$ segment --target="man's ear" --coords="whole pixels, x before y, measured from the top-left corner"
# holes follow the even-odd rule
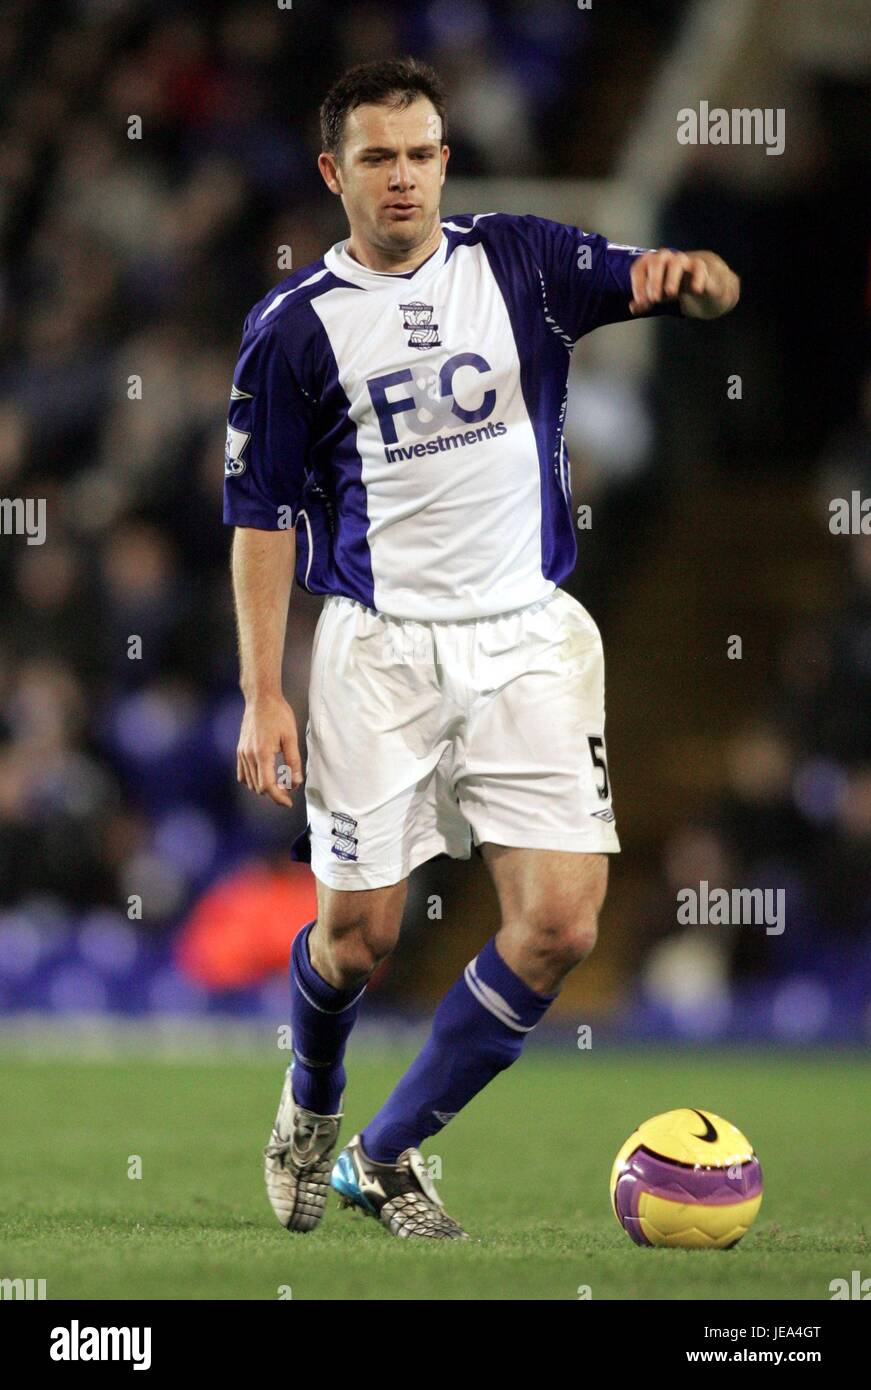
[[[340,195],[342,191],[341,180],[337,162],[334,156],[323,151],[318,158],[318,167],[325,182],[332,193]]]

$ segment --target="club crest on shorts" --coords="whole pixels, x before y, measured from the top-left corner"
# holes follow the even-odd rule
[[[438,325],[431,322],[434,306],[430,306],[418,301],[398,305],[403,314],[403,329],[409,333],[408,346],[422,350],[442,345],[438,335]]]
[[[331,832],[333,839],[331,853],[344,860],[357,860],[357,847],[358,843],[355,833],[358,823],[352,816],[339,812],[331,812],[332,825]]]

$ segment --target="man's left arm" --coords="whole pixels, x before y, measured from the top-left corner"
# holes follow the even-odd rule
[[[634,260],[630,271],[633,297],[629,306],[632,315],[644,314],[656,305],[678,300],[683,316],[701,319],[717,318],[734,308],[740,296],[740,279],[716,253],[706,250],[684,252],[664,248],[645,252]]]

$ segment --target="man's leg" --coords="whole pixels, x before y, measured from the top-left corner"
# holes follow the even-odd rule
[[[345,1084],[344,1052],[368,980],[381,961],[392,952],[397,941],[407,893],[407,879],[383,888],[352,891],[332,888],[317,880],[318,915],[313,924],[304,928],[295,939],[290,965],[291,1025],[294,1062],[293,1092],[296,1103],[320,1115],[337,1114]]]
[[[598,919],[606,896],[608,877],[608,854],[524,849],[485,843],[481,849],[496,888],[500,906],[501,928],[494,939],[503,960],[531,989],[544,994],[556,994],[568,973],[591,953],[597,941]]]
[[[605,854],[515,848],[485,842],[481,849],[499,896],[502,925],[437,1007],[430,1039],[360,1138],[367,1157],[390,1164],[405,1150],[435,1134],[491,1080],[520,1056],[524,1039],[551,1004],[568,972],[588,955],[595,945],[598,915],[606,893],[608,866]]]
[[[287,1070],[272,1132],[264,1154],[267,1195],[278,1221],[290,1231],[312,1231],[323,1216],[329,1184],[331,1157],[339,1133],[341,1101],[345,1083],[344,1052],[366,983],[379,962],[390,953],[397,940],[406,893],[406,881],[374,890],[334,890],[318,881],[318,917],[295,937],[291,960],[291,1012],[293,1063]]]

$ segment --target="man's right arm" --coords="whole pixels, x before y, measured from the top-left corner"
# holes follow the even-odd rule
[[[295,565],[296,539],[293,528],[271,531],[236,526],[231,561],[240,666],[240,683],[245,705],[237,753],[237,780],[262,795],[268,795],[276,804],[292,807],[290,791],[279,782],[275,767],[275,754],[281,753],[283,765],[291,771],[291,789],[303,784],[303,774],[295,715],[282,694],[282,668],[289,602]]]

